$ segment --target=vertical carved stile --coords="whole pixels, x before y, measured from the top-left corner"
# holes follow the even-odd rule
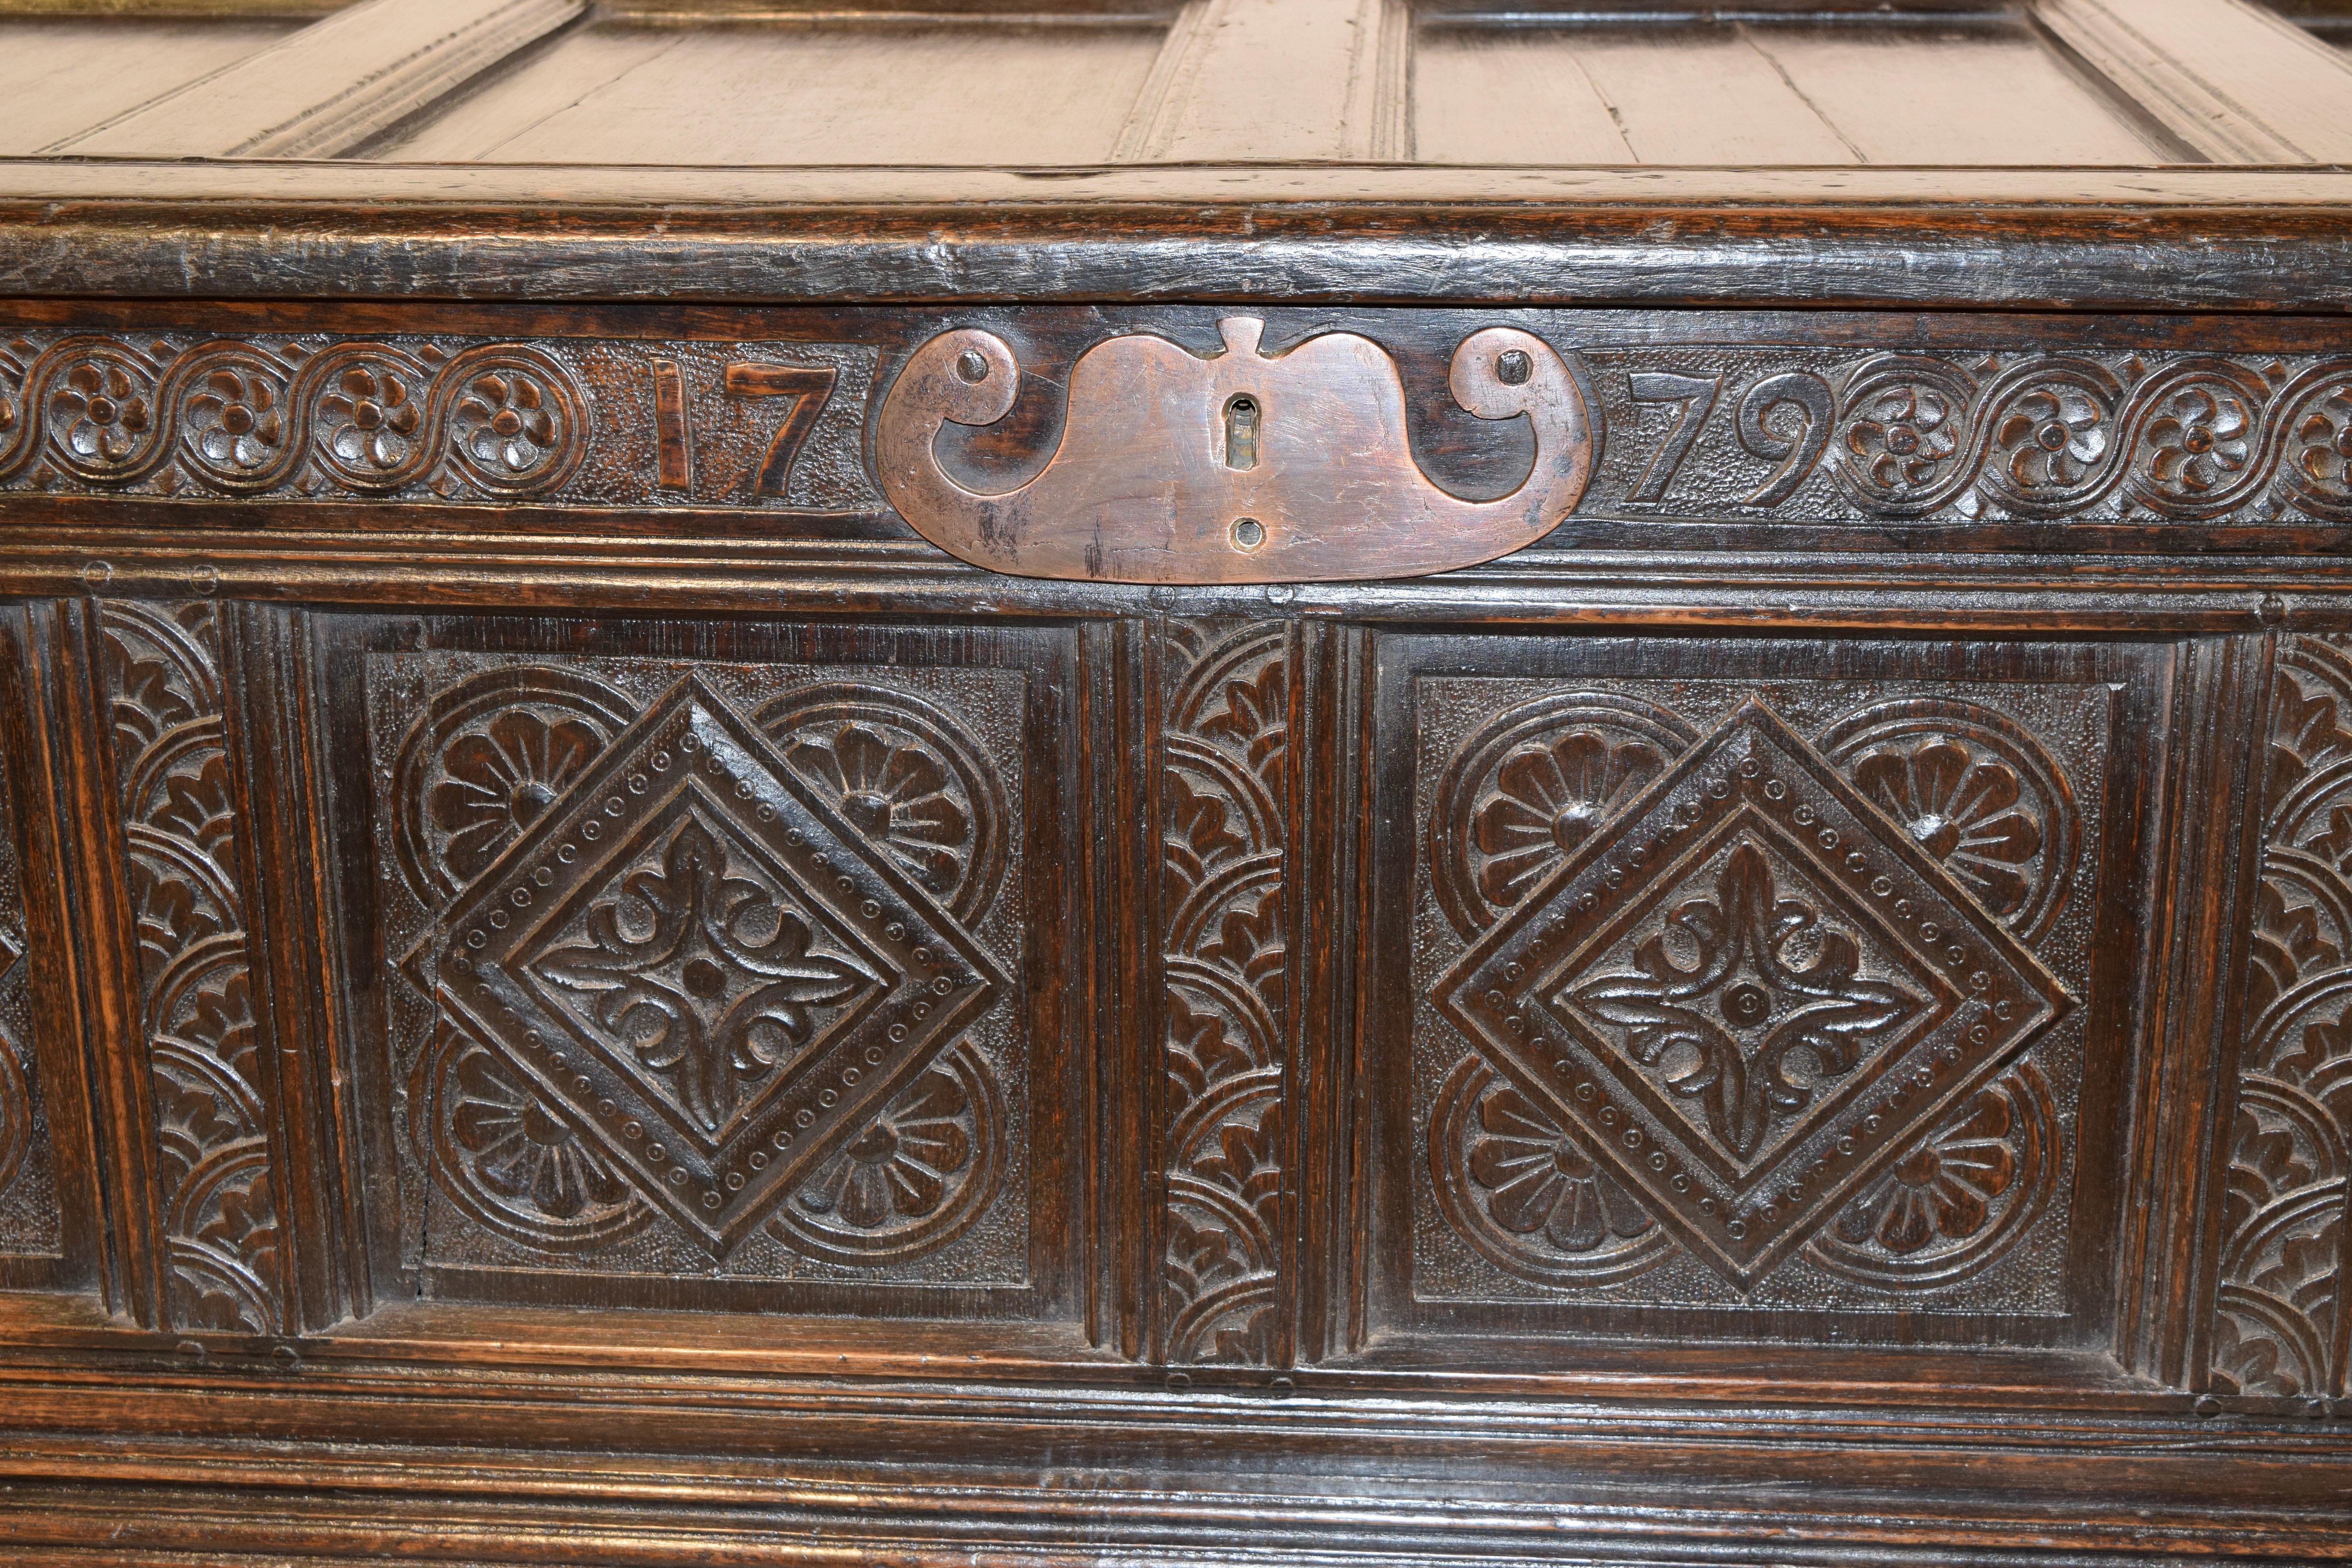
[[[2218,1393],[2257,1397],[2317,1398],[2344,1391],[2347,1175],[2352,1175],[2352,638],[2297,637],[2282,639],[2273,679],[2262,847],[2240,1036],[2234,1121],[2225,1135],[2228,1152],[2209,1382]]]
[[[280,1232],[271,1183],[271,1155],[236,851],[237,820],[225,726],[219,617],[210,603],[176,605],[110,604],[103,612],[103,684],[124,828],[129,896],[138,946],[140,1029],[150,1055],[162,1232],[168,1258],[166,1300],[171,1321],[183,1327],[267,1333],[281,1322]]]
[[[0,713],[0,1259],[26,1256],[50,1258],[59,1253],[62,1218],[33,1039],[34,1019],[31,977],[34,955],[26,900],[26,870],[19,862],[14,757],[16,736],[5,713]],[[0,702],[12,699],[8,671],[0,668]],[[9,654],[5,628],[0,629],[0,660]],[[0,1279],[5,1279],[5,1262],[0,1262]]]
[[[1290,1186],[1286,1163],[1290,909],[1285,880],[1294,811],[1291,786],[1291,633],[1283,626],[1251,628],[1220,637],[1213,627],[1173,622],[1163,654],[1169,688],[1161,754],[1161,932],[1166,1026],[1164,1299],[1161,1352],[1168,1363],[1271,1365],[1282,1359],[1286,1213]]]

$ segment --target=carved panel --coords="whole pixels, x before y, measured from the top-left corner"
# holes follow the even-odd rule
[[[49,1134],[34,1051],[34,1024],[29,990],[29,959],[10,778],[0,771],[0,1255],[57,1257],[62,1248],[59,1201]]]
[[[1749,701],[1687,752],[1633,805],[1607,822],[1440,980],[1439,1007],[1617,1174],[1684,1243],[1738,1285],[1751,1284],[1835,1214],[1865,1181],[2073,1004],[2054,980],[1923,847],[1914,846],[1764,704]],[[1898,753],[1876,752],[1895,779],[1918,771]],[[1967,763],[1955,760],[1953,794],[1967,790]],[[1559,766],[1559,752],[1548,750],[1521,757]],[[1864,1241],[1880,1232],[1866,1220],[1853,1230]]]
[[[1026,678],[1016,672],[429,653],[374,653],[366,660],[394,1068],[403,1089],[404,1259],[412,1268],[956,1286],[1024,1283],[1029,1064],[1019,998],[1024,914],[1020,728]]]
[[[1171,622],[1164,646],[1169,681],[1161,763],[1162,931],[1166,1011],[1164,1360],[1266,1365],[1279,1352],[1285,1204],[1288,982],[1286,864],[1291,833],[1291,632],[1280,626],[1235,630]]]
[[[1413,769],[1421,836],[1413,919],[1412,1070],[1420,1152],[1412,1182],[1411,1292],[1421,1302],[1703,1309],[1714,1314],[1831,1312],[1932,1325],[1939,1318],[2063,1319],[2069,1310],[2068,1253],[2113,700],[2100,681],[1531,679],[1425,674],[1412,681]]]
[[[2229,1394],[2315,1397],[2342,1391],[2346,1375],[2344,1293],[2352,1135],[2352,649],[2343,638],[2299,637],[2283,640],[2273,676],[2262,856],[2242,1018],[2234,1124],[2231,1129],[2210,1362],[2211,1386]]]
[[[258,1332],[276,1329],[283,1314],[279,1227],[272,1180],[266,1068],[257,1038],[237,856],[240,826],[226,743],[218,615],[210,602],[171,605],[110,603],[103,613],[104,679],[126,842],[129,885],[140,965],[140,1026],[151,1061],[170,1316],[177,1325]]]

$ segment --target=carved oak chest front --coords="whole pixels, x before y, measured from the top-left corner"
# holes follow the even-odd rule
[[[2352,1557],[2352,582],[2338,561],[2352,512],[2352,59],[2326,7],[2189,0],[1489,10],[1391,0],[815,9],[377,0],[316,16],[253,6],[106,18],[0,6],[0,39],[55,87],[0,115],[0,1554],[45,1563],[2031,1563]]]

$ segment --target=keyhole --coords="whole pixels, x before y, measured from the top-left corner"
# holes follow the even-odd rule
[[[1253,469],[1259,460],[1260,406],[1254,398],[1245,394],[1230,398],[1224,409],[1225,438],[1225,463],[1230,469],[1242,470]]]

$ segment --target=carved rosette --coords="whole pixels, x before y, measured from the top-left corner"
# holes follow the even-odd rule
[[[2314,516],[2337,522],[2352,521],[2352,367],[2332,367],[2299,381],[2281,401],[2291,410],[2285,421],[2284,458],[2279,469],[2296,506]]]
[[[1278,1353],[1282,1215],[1286,1194],[1284,1142],[1288,911],[1283,878],[1289,833],[1290,642],[1284,628],[1245,630],[1215,641],[1204,627],[1171,626],[1171,684],[1161,758],[1161,826],[1168,1117],[1165,1133],[1166,1215],[1164,1359],[1265,1365]]]
[[[300,457],[290,399],[294,372],[278,358],[237,342],[221,342],[192,350],[175,376],[172,419],[179,438],[178,458],[205,486],[226,494],[258,494],[280,483]]]
[[[2012,1249],[2046,1206],[2064,1160],[2062,1125],[2038,1067],[2021,1061],[1953,1099],[1943,1076],[1999,1038],[2021,1040],[2020,1019],[2063,995],[1998,929],[2039,941],[2064,905],[2081,831],[2069,785],[2044,746],[2007,716],[1958,700],[1897,700],[1851,711],[1792,754],[1850,782],[1849,831],[1828,798],[1807,799],[1790,813],[1794,837],[1760,825],[1803,794],[1802,768],[1766,779],[1759,752],[1698,793],[1701,808],[1752,790],[1764,814],[1734,812],[1703,844],[1674,847],[1696,825],[1654,795],[1689,769],[1696,731],[1670,710],[1621,693],[1563,690],[1503,710],[1462,742],[1433,790],[1427,840],[1433,897],[1472,950],[1458,975],[1501,942],[1514,953],[1481,984],[1544,973],[1539,1011],[1457,1011],[1481,1048],[1459,1061],[1438,1090],[1427,1126],[1429,1167],[1438,1211],[1474,1249],[1507,1271],[1540,1285],[1587,1287],[1622,1283],[1685,1252],[1710,1218],[1722,1225],[1714,1266],[1752,1279],[1754,1237],[1777,1226],[1814,1266],[1886,1293],[1937,1289],[1973,1277]],[[1971,930],[2009,962],[2025,994],[2004,1003],[1989,969],[1952,991],[1946,947]],[[1878,1156],[1863,1182],[1838,1175],[1889,1124],[1919,1128],[1899,1156]],[[1830,1108],[1885,1096],[1872,1115],[1809,1158]],[[1899,842],[1940,868],[1935,900],[1906,895]],[[1578,913],[1623,904],[1613,936],[1574,941]],[[1707,1194],[1680,1224],[1660,1224],[1660,1207]],[[1874,902],[1918,929],[1895,942]],[[1660,856],[1682,868],[1671,886],[1651,879]],[[1561,884],[1600,877],[1564,905]],[[1637,819],[1654,819],[1656,842],[1645,844]],[[1922,1100],[1947,1110],[1921,1124]]]
[[[106,683],[127,842],[132,920],[139,945],[142,1020],[152,1076],[172,1321],[179,1325],[264,1333],[278,1327],[282,1314],[278,1242],[267,1116],[236,858],[236,814],[224,732],[217,626],[213,606],[200,602],[178,605],[108,605],[103,620]]]
[[[430,403],[425,394],[432,374],[419,359],[402,349],[383,344],[340,343],[314,357],[304,378],[302,406],[308,416],[313,461],[329,481],[360,494],[383,494],[400,489],[421,476],[432,459]]]
[[[2162,515],[2188,520],[2217,516],[2242,505],[2259,489],[2267,473],[2262,440],[2264,412],[2271,391],[2260,374],[2224,360],[2187,361],[2156,374],[2135,394],[2134,447],[2129,468],[2129,492],[2137,502]]]
[[[443,1025],[411,1084],[410,1136],[457,1208],[499,1235],[544,1251],[593,1256],[665,1217],[722,1260],[756,1230],[824,1261],[879,1268],[936,1252],[970,1228],[1002,1190],[1007,1120],[993,1067],[961,1032],[1006,984],[967,929],[992,906],[1006,865],[1004,791],[977,744],[938,706],[905,693],[851,681],[795,688],[743,718],[693,678],[648,708],[578,669],[516,664],[478,671],[436,692],[404,735],[393,767],[393,850],[402,878],[438,919],[403,962],[408,974],[443,997]]]
[[[162,374],[149,356],[128,346],[106,341],[84,341],[46,356],[37,379],[47,435],[47,456],[64,471],[96,484],[121,482],[141,477],[166,449],[165,423],[158,405]]]
[[[519,497],[554,488],[577,466],[586,451],[584,407],[568,370],[553,357],[532,348],[502,346],[471,350],[450,361],[436,382],[436,412],[440,417],[438,447],[449,453],[467,479],[493,495]]]
[[[1865,510],[1891,516],[1918,516],[1933,510],[1955,498],[1973,479],[1976,464],[1973,434],[1978,422],[1974,378],[1955,365],[1920,356],[1886,355],[1856,367],[1848,379],[1841,405],[1841,436],[1835,448],[1837,476]]]
[[[152,479],[160,489],[245,498],[275,493],[390,495],[422,482],[446,497],[462,489],[490,499],[520,498],[558,489],[583,459],[591,435],[587,401],[572,369],[559,357],[527,344],[478,344],[452,352],[341,339],[314,352],[301,342],[202,341],[184,349],[79,334],[0,364],[0,480],[26,480],[41,489],[67,479],[107,489]]]
[[[2324,1397],[2341,1384],[2340,1344],[2347,1179],[2352,1176],[2352,655],[2340,638],[2297,637],[2283,642],[2274,676],[2262,867],[2252,938],[2210,1353],[2210,1386],[2225,1394]]]
[[[1988,414],[1983,426],[1989,447],[1979,475],[1983,489],[2006,508],[2024,515],[2053,516],[2074,510],[2105,489],[2117,469],[2116,423],[2122,392],[2115,374],[2094,360],[2054,359],[2035,361],[2007,377],[1987,395]]]

